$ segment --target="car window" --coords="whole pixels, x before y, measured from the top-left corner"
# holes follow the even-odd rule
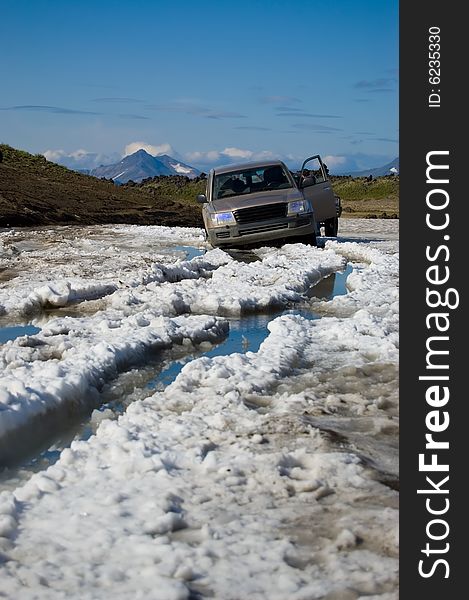
[[[214,200],[218,199],[237,196],[266,191],[274,189],[282,189],[291,188],[292,184],[285,171],[282,165],[275,164],[248,170],[242,170],[216,175],[214,181]]]
[[[306,163],[301,174],[302,178],[314,176],[316,183],[321,183],[325,181],[324,175],[319,161],[316,157]]]

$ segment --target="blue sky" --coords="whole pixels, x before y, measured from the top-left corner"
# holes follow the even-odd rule
[[[321,153],[333,173],[381,166],[398,155],[398,1],[316,1],[312,0],[186,1],[161,2],[157,0],[111,1],[1,0],[0,34],[2,54],[0,65],[0,142],[79,167],[89,167],[115,160],[143,145],[154,154],[165,152],[206,171],[215,164],[272,156],[283,158],[293,167],[308,155]]]

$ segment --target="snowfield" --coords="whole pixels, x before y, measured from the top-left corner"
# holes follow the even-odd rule
[[[0,326],[33,323],[41,332],[0,344],[0,456],[6,465],[0,490],[0,597],[26,599],[75,598],[265,600],[394,600],[398,592],[398,220],[341,220],[340,237],[315,248],[297,244],[255,250],[255,261],[207,247],[198,229],[126,226],[11,230],[0,233]],[[59,428],[64,416],[72,411],[93,413],[95,435],[78,437],[60,450],[46,468],[16,472],[13,457],[43,429]],[[152,389],[135,383],[121,414],[99,409],[103,390],[140,371],[170,353],[191,356],[170,385]],[[203,353],[230,336],[230,323],[261,312],[273,315],[259,350],[212,356]],[[351,265],[346,294],[327,299],[314,296],[315,285]]]

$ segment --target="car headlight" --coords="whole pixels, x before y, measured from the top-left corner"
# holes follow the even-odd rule
[[[307,212],[307,205],[305,201],[303,200],[298,201],[289,202],[288,205],[288,214],[297,214]]]
[[[209,217],[212,224],[216,226],[231,225],[236,223],[235,219],[232,212],[228,211],[227,212],[213,213],[209,214]]]

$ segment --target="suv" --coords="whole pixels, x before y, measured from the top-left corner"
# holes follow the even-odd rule
[[[261,161],[216,168],[211,170],[207,179],[206,194],[201,194],[196,198],[202,205],[202,214],[208,241],[215,247],[234,247],[263,244],[272,240],[300,242],[316,245],[316,236],[320,234],[320,227],[324,226],[326,236],[337,236],[340,199],[334,194],[327,176],[327,171],[318,154],[305,160],[298,175],[293,175],[282,161]]]

